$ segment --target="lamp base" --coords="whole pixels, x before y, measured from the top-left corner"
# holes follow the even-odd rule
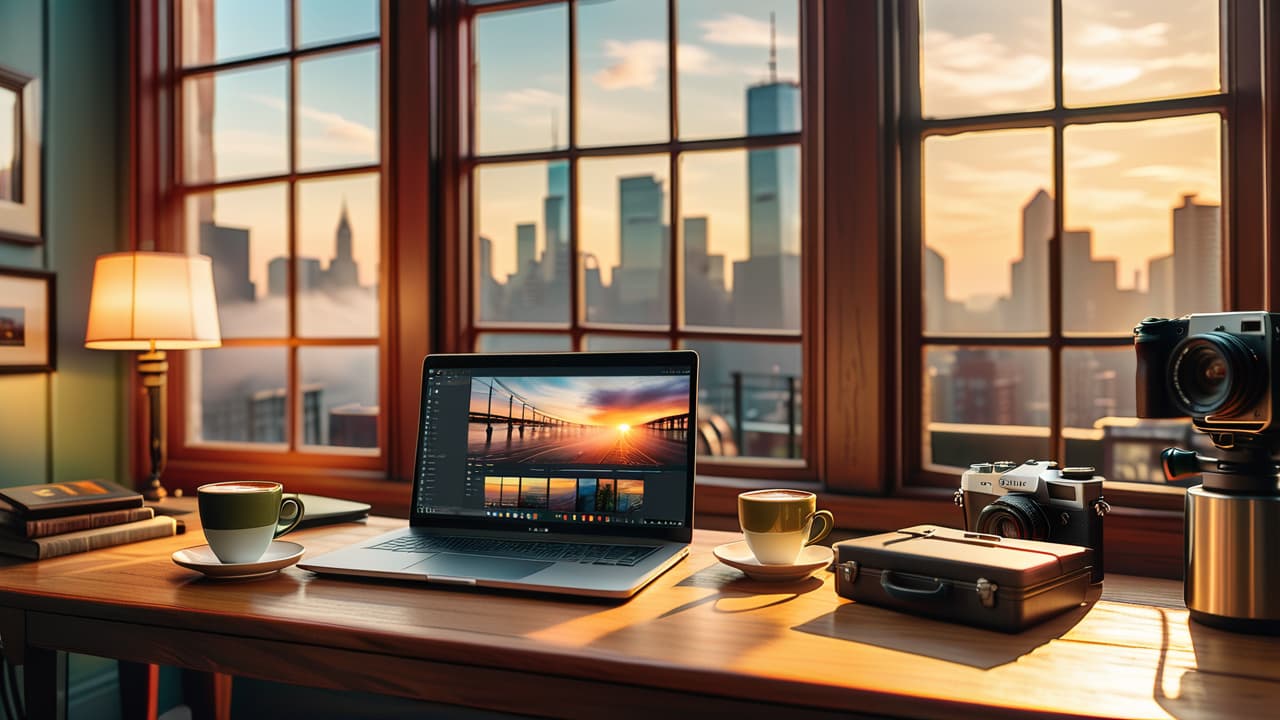
[[[161,484],[158,478],[153,478],[146,488],[142,490],[143,499],[147,501],[157,502],[162,500],[170,494],[165,487]]]
[[[147,394],[149,407],[149,440],[150,480],[143,492],[144,499],[151,501],[159,501],[168,496],[168,492],[160,482],[160,475],[163,469],[165,458],[165,431],[164,398],[163,393],[168,368],[164,351],[141,352],[138,357],[138,371]]]

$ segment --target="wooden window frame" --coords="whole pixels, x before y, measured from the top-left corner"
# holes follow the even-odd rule
[[[967,132],[1025,128],[1052,129],[1054,229],[1048,245],[1050,323],[1044,336],[1029,337],[972,334],[930,335],[923,330],[923,301],[912,307],[904,303],[902,349],[904,380],[901,394],[903,487],[930,495],[930,489],[950,493],[958,482],[956,475],[929,469],[923,464],[923,352],[931,345],[977,346],[991,348],[1044,348],[1049,358],[1050,447],[1054,459],[1066,456],[1062,424],[1062,352],[1071,348],[1111,348],[1132,346],[1130,335],[1065,335],[1063,331],[1063,290],[1061,237],[1064,230],[1064,133],[1065,127],[1215,113],[1223,120],[1222,174],[1224,239],[1223,285],[1227,310],[1266,307],[1265,243],[1262,147],[1261,43],[1257,29],[1261,20],[1257,3],[1227,0],[1223,42],[1223,86],[1219,93],[1169,99],[1126,102],[1099,106],[1067,107],[1063,101],[1063,0],[1052,0],[1053,60],[1053,107],[1046,110],[999,113],[940,119],[922,118],[919,107],[919,3],[908,0],[901,3],[901,151],[903,296],[923,298],[922,148],[926,138]],[[1107,496],[1128,506],[1173,510],[1182,508],[1182,489],[1134,483],[1109,482]]]
[[[421,41],[431,35],[426,6],[418,3],[381,0],[379,34],[302,49],[294,42],[284,51],[204,66],[183,67],[180,61],[181,0],[143,0],[131,6],[130,137],[131,141],[129,229],[132,248],[185,251],[184,200],[190,194],[273,184],[286,185],[289,257],[296,256],[296,195],[299,181],[373,173],[378,176],[380,221],[379,334],[376,338],[300,338],[296,336],[296,298],[291,303],[287,338],[224,340],[224,347],[282,347],[288,352],[287,384],[296,385],[298,347],[376,347],[379,352],[379,447],[375,456],[299,448],[297,401],[291,402],[286,421],[290,439],[288,450],[254,448],[251,444],[186,444],[186,367],[181,353],[171,356],[167,404],[169,459],[162,478],[170,488],[190,492],[199,484],[216,480],[257,478],[278,480],[299,491],[339,494],[372,502],[379,511],[405,513],[408,503],[403,484],[382,481],[411,478],[417,419],[417,401],[391,389],[417,384],[421,359],[426,353],[431,329],[428,264],[422,241],[430,218],[427,145],[428,105],[421,88],[430,86],[428,42],[397,41],[410,33]],[[288,67],[289,171],[277,175],[186,185],[182,171],[182,79],[232,69],[283,63]],[[295,170],[299,129],[296,117],[298,60],[376,46],[379,51],[379,117],[380,157],[376,163],[317,171]],[[140,459],[147,456],[136,379],[131,379],[131,473],[141,477]],[[296,0],[289,7],[289,32],[296,33]],[[289,283],[291,297],[295,286],[296,264],[290,262]],[[396,156],[399,147],[417,155]]]

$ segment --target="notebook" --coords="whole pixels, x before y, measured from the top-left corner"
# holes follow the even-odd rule
[[[407,579],[452,586],[491,587],[626,599],[687,555],[692,533],[698,356],[690,350],[640,353],[571,353],[504,355],[432,355],[425,358],[422,375],[418,440],[409,527],[300,563],[300,567],[324,574]]]

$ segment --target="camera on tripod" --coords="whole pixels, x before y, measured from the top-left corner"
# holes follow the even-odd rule
[[[1135,329],[1137,415],[1144,418],[1190,417],[1195,429],[1207,434],[1217,449],[1217,458],[1201,456],[1192,451],[1170,448],[1161,453],[1164,472],[1171,481],[1203,474],[1203,484],[1187,490],[1184,598],[1193,618],[1203,623],[1238,630],[1280,633],[1280,556],[1280,468],[1275,459],[1280,450],[1280,430],[1275,413],[1280,394],[1280,352],[1280,315],[1260,311],[1193,314],[1176,319],[1146,318]]]

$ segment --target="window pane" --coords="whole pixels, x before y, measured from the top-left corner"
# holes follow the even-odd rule
[[[577,144],[582,145],[607,145],[664,141],[668,139],[668,54],[666,6],[647,0],[614,0],[607,3],[579,3],[577,17],[578,59],[578,105]]]
[[[378,377],[378,351],[376,347],[347,347],[337,348],[303,347],[298,350],[300,385],[299,429],[301,444],[356,448],[376,448],[378,444]]]
[[[184,157],[186,182],[194,184],[256,176],[283,174],[288,171],[287,62],[242,70],[214,73],[186,79],[184,86]]]
[[[587,335],[585,350],[592,351],[636,351],[669,350],[671,346],[669,339],[663,338],[616,336],[612,335]]]
[[[511,165],[483,165],[475,171],[475,220],[478,231],[476,268],[481,321],[516,322],[569,322],[569,281],[571,269],[568,209],[568,161]]]
[[[19,144],[23,135],[23,131],[19,109],[19,98],[17,93],[7,88],[0,87],[0,202],[21,202],[20,185],[21,179],[16,172],[19,155]]]
[[[921,4],[921,112],[926,117],[977,115],[1049,108],[1053,104],[1052,25],[1052,2],[1019,0],[923,0]]]
[[[303,171],[331,167],[377,163],[379,158],[379,54],[377,49],[323,56],[298,62],[298,169]]]
[[[1168,316],[1222,310],[1221,122],[1217,114],[1188,117],[1068,127],[1064,136],[1065,217],[1067,230],[1063,242],[1064,331],[1078,333],[1129,333],[1139,320],[1148,315]]]
[[[380,265],[379,183],[377,174],[369,174],[322,180],[305,181],[297,183],[297,271],[298,335],[305,337],[377,337],[379,333],[378,273]],[[272,295],[287,293],[287,258],[283,255],[270,260],[270,286]]]
[[[487,154],[563,148],[567,146],[568,90],[568,19],[566,5],[558,4],[553,6],[483,14],[475,22],[475,39],[476,153]]]
[[[797,459],[802,458],[803,416],[801,379],[802,371],[800,344],[752,343],[690,340],[684,345],[700,355],[698,426],[698,450],[700,454],[726,457],[739,456]]]
[[[971,463],[1004,459],[1049,458],[1049,383],[1048,352],[1044,349],[1015,350],[945,346],[929,346],[925,352],[923,461],[926,465],[965,469]]]
[[[572,350],[571,338],[566,334],[500,333],[483,333],[478,336],[476,352],[556,352]]]
[[[1189,419],[1141,419],[1133,417],[1136,411],[1135,385],[1136,357],[1132,347],[1110,349],[1063,349],[1063,407],[1067,465],[1092,465],[1108,480],[1189,486],[1200,482],[1199,478],[1169,484],[1163,473],[1160,452],[1167,447],[1193,448],[1209,456],[1215,453],[1206,435],[1193,432]]]
[[[288,0],[182,0],[182,52],[184,65],[203,65],[251,56],[286,51],[289,46],[287,11]]]
[[[297,0],[298,20],[298,43],[300,47],[316,45],[358,37],[379,34],[379,16],[377,0]]]
[[[287,444],[286,348],[222,348],[213,350],[189,351],[183,355],[189,369],[187,429],[188,443],[225,442],[279,444]]]
[[[287,186],[281,183],[242,189],[234,189],[188,196],[185,216],[188,251],[207,255],[212,259],[216,297],[222,336],[226,338],[285,337],[288,333],[288,302],[285,287],[271,280],[269,269],[274,259],[287,255]]]
[[[685,139],[797,132],[801,129],[799,53],[799,12],[796,0],[704,0],[677,3],[679,44],[677,54],[680,138]]]
[[[667,221],[669,214],[666,189],[668,158],[664,155],[581,160],[579,189],[581,245],[585,270],[584,281],[588,321],[669,325],[670,230]]]
[[[925,331],[929,333],[991,333],[1046,332],[1048,328],[1048,244],[1054,228],[1054,203],[1048,191],[1052,188],[1052,133],[1048,128],[960,134],[956,136],[926,138],[923,150],[924,191],[923,206]]]
[[[1092,1],[1063,3],[1063,23],[1064,99],[1067,105],[1083,105],[1133,101],[1217,92],[1220,88],[1220,33],[1219,0],[1124,0]]]
[[[801,275],[800,152],[796,145],[757,150],[686,153],[681,155],[681,232],[685,262],[685,324],[697,326],[728,326],[799,330],[801,319]]]

